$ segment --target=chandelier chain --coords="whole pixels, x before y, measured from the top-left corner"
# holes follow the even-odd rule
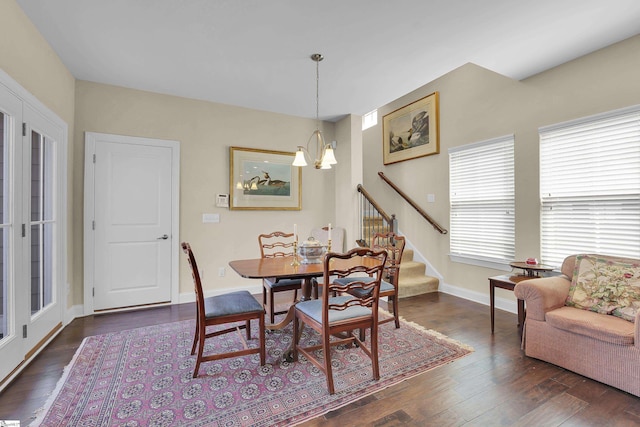
[[[319,61],[320,60],[316,61],[316,125],[318,131],[319,129]]]

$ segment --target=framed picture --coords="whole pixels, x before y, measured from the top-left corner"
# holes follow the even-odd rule
[[[415,158],[439,153],[439,104],[438,91],[434,93],[383,116],[383,161],[385,165]]]
[[[301,210],[301,168],[291,166],[296,153],[236,147],[230,147],[230,209],[235,210]]]

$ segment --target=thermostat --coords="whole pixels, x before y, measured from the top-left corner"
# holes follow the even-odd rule
[[[216,197],[216,206],[219,207],[229,207],[229,195],[227,194],[217,194]]]

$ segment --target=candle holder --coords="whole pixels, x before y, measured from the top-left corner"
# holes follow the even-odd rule
[[[332,240],[330,239],[328,239],[327,244],[327,252],[331,252]]]
[[[290,265],[295,267],[300,265],[300,263],[298,259],[298,243],[296,239],[293,244],[293,252],[294,252],[293,256],[293,260]]]

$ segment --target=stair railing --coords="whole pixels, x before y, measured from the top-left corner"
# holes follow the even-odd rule
[[[398,187],[388,178],[384,174],[383,172],[378,172],[378,175],[390,186],[403,198],[424,218],[439,232],[442,234],[446,234],[449,232],[439,224],[432,218]]]
[[[386,213],[361,184],[358,183],[357,190],[360,194],[359,201],[360,233],[360,238],[356,241],[359,246],[370,246],[374,233],[384,233],[390,231],[397,232],[398,228],[397,221],[395,214],[390,215]]]

